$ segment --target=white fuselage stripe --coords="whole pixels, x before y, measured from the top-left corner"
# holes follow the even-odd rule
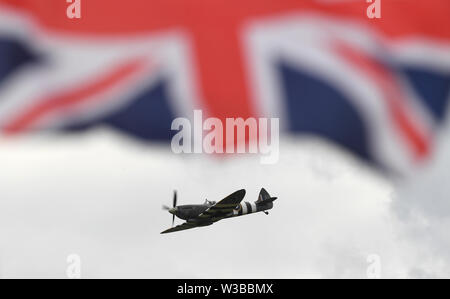
[[[247,214],[247,206],[245,202],[243,202],[242,204],[241,202],[242,210],[242,214]]]

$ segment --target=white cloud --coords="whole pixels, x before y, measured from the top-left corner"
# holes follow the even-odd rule
[[[366,277],[367,259],[368,254],[379,254],[382,264],[382,277],[397,277],[441,275],[447,265],[445,227],[433,232],[433,245],[438,240],[439,245],[430,252],[422,246],[423,236],[416,236],[411,223],[396,216],[403,214],[405,202],[398,201],[391,207],[394,187],[369,169],[363,167],[346,154],[313,139],[282,139],[280,146],[280,162],[274,165],[260,165],[258,157],[235,157],[231,158],[173,155],[168,144],[142,145],[128,142],[112,133],[100,131],[76,137],[55,138],[46,136],[0,141],[0,249],[0,274],[4,277],[65,277],[67,254],[78,253],[82,260],[82,277],[198,277],[202,278],[275,277]],[[170,204],[173,188],[179,191],[179,204],[200,203],[205,199],[218,200],[239,188],[247,188],[246,200],[255,200],[261,186],[279,198],[269,216],[259,214],[224,220],[211,226],[165,235],[158,234],[171,225],[171,215],[161,209],[161,204]],[[440,209],[427,207],[440,225],[447,215]],[[411,190],[417,197],[413,202],[422,203],[419,190]],[[436,263],[438,254],[444,256],[442,261]],[[436,225],[429,218],[426,225]]]

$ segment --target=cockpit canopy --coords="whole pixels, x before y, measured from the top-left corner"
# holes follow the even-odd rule
[[[216,204],[216,201],[210,201],[206,199],[205,200],[205,204],[212,206],[212,205]]]

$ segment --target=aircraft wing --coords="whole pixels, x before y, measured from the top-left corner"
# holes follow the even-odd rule
[[[203,220],[210,218],[214,222],[224,218],[225,215],[233,211],[237,206],[243,199],[246,193],[245,189],[241,189],[231,194],[214,205],[198,216],[198,219]]]
[[[194,228],[198,226],[194,223],[190,222],[185,222],[180,225],[178,225],[174,227],[168,229],[160,233],[162,234],[174,232],[184,230]]]

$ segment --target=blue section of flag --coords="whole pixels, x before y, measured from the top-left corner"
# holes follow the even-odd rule
[[[17,40],[5,37],[0,37],[0,83],[10,75],[16,70],[23,65],[38,60],[37,55],[33,54],[25,44]]]
[[[109,125],[123,132],[142,140],[169,140],[177,132],[171,131],[171,125],[172,121],[175,117],[168,103],[167,90],[165,80],[146,90],[130,101],[128,105],[110,115],[87,122],[71,125],[64,128],[67,131],[77,131],[87,129],[97,125],[104,124]]]
[[[405,67],[404,72],[412,84],[419,97],[417,97],[430,111],[438,123],[442,122],[444,119],[446,110],[450,96],[450,73],[440,73],[422,69],[415,67]]]
[[[325,82],[309,74],[290,67],[286,64],[281,64],[281,75],[283,84],[285,100],[287,104],[287,111],[289,122],[290,130],[296,133],[309,133],[318,135],[329,139],[351,150],[364,160],[374,163],[374,160],[369,150],[367,134],[365,124],[360,116],[343,94],[338,90]]]

